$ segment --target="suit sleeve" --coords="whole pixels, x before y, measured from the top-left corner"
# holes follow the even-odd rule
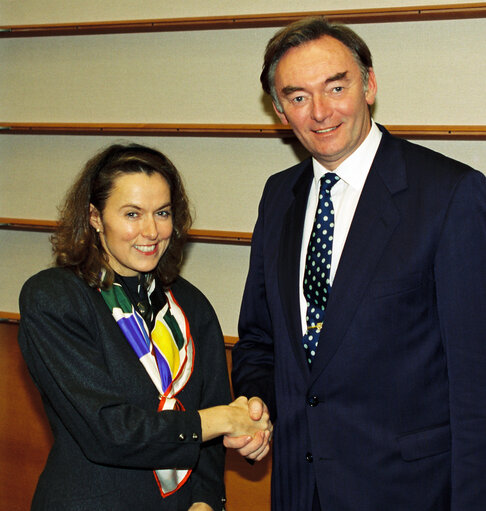
[[[438,310],[441,330],[446,350],[449,378],[452,443],[451,493],[451,511],[478,511],[486,509],[486,178],[478,172],[469,172],[458,184],[448,210],[437,252],[435,271]]]
[[[192,440],[193,432],[202,437],[198,411],[171,411],[157,413],[157,395],[153,396],[153,411],[135,405],[127,400],[124,382],[114,381],[107,367],[100,337],[99,317],[89,294],[93,292],[79,279],[65,272],[51,270],[37,275],[24,285],[20,298],[21,322],[19,332],[19,343],[32,375],[41,392],[49,414],[56,414],[90,461],[113,466],[150,469],[157,468],[192,468],[198,460],[201,443]],[[192,441],[183,442],[177,439],[182,432]]]
[[[268,184],[260,202],[258,218],[253,232],[249,271],[245,287],[238,326],[239,340],[233,349],[232,356],[232,380],[235,396],[244,395],[249,398],[255,396],[261,397],[268,407],[273,422],[276,417],[276,412],[274,390],[274,350],[271,320],[267,299],[265,280],[264,240],[265,234],[265,202]]]
[[[220,326],[214,310],[204,296],[198,306],[196,312],[199,320],[195,329],[191,327],[192,335],[199,349],[204,382],[201,397],[201,409],[230,403],[231,399],[224,341]],[[221,436],[202,445],[199,459],[192,475],[193,491],[193,502],[204,502],[211,506],[214,511],[219,511],[223,508],[225,499],[224,484],[224,468],[225,454]]]

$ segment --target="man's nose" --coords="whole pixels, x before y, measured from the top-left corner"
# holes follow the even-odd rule
[[[317,95],[313,97],[311,115],[312,119],[318,122],[321,122],[331,115],[332,111],[331,104],[330,100],[324,95]]]

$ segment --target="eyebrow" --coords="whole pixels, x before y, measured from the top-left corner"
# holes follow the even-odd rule
[[[349,71],[345,71],[337,73],[336,74],[326,79],[324,83],[327,85],[327,84],[342,80],[346,78],[347,78],[348,72]],[[282,93],[285,95],[293,94],[292,93],[304,90],[304,88],[303,87],[291,86],[287,86],[282,89]]]
[[[130,203],[122,205],[120,209],[127,208],[131,209],[135,209],[141,211],[143,210],[143,207],[140,206],[135,204],[128,204]],[[156,209],[157,211],[163,209],[167,208],[172,207],[172,205],[171,201],[160,206]]]
[[[285,95],[288,95],[293,93],[294,92],[300,91],[304,89],[301,87],[291,86],[287,86],[282,89],[282,93]]]
[[[333,76],[329,77],[325,82],[326,84],[345,79],[347,77],[348,71],[344,71],[344,72],[337,73]]]

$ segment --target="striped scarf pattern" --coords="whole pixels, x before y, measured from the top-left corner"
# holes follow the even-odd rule
[[[115,282],[109,289],[100,291],[115,320],[147,372],[159,393],[159,402],[158,411],[171,410],[185,410],[176,396],[184,387],[190,379],[193,370],[194,360],[194,346],[187,318],[170,290],[165,292],[166,298],[166,304],[156,315],[154,327],[150,333],[144,320],[131,302],[122,286]],[[176,492],[188,479],[193,470],[167,469],[155,469],[154,474],[161,493],[164,498]],[[148,291],[149,298],[155,288],[155,281],[153,281]]]

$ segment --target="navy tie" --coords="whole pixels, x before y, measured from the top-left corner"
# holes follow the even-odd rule
[[[323,324],[324,314],[330,289],[330,274],[334,225],[334,212],[330,192],[335,183],[340,179],[335,173],[326,173],[321,179],[319,200],[313,227],[308,246],[303,283],[303,289],[307,305],[307,330],[303,338],[303,344],[309,365],[311,365],[317,349],[319,337]]]

